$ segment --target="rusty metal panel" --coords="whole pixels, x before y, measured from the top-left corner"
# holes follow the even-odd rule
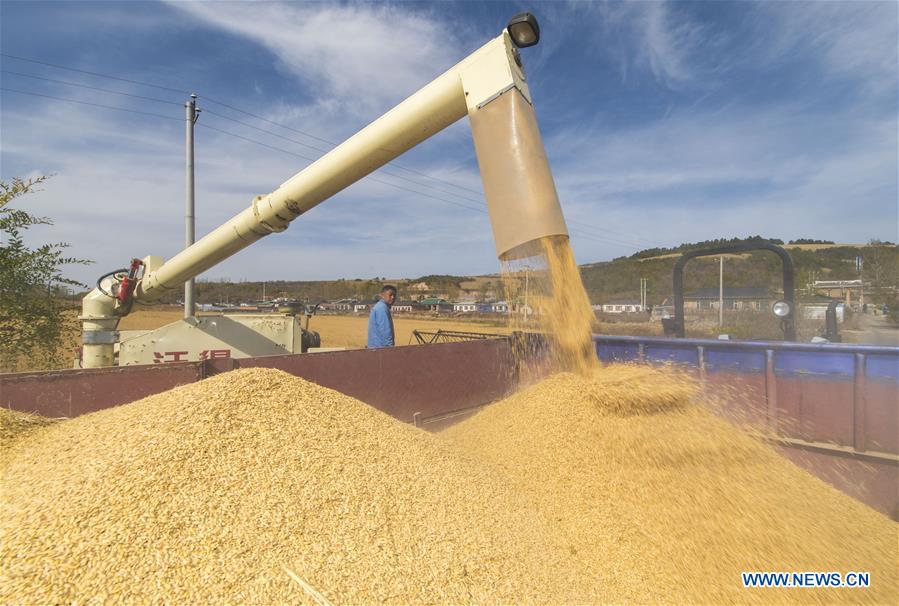
[[[831,452],[811,450],[789,445],[777,446],[779,452],[794,463],[836,488],[894,519],[899,520],[899,468],[895,461],[858,460],[849,454],[845,456]]]
[[[234,360],[234,364],[241,368],[258,367],[276,368],[354,397],[405,422],[412,422],[416,412],[424,419],[484,404],[503,397],[514,387],[517,375],[510,343],[506,340],[483,340],[477,341],[367,350],[356,350]]]
[[[71,417],[134,401],[153,394],[168,390],[179,385],[195,382],[203,377],[203,366],[198,363],[176,363],[155,365],[90,369],[77,369],[0,375],[0,406],[23,412],[34,413],[49,417]]]
[[[782,435],[795,437],[810,441],[827,441],[846,446],[852,446],[854,442],[854,389],[851,381],[822,377],[813,377],[797,375],[789,377],[779,376],[777,380],[777,391]]]
[[[865,449],[899,454],[899,355],[866,354],[865,370]]]
[[[893,382],[868,378],[865,384],[865,399],[866,403],[865,420],[865,449],[895,454],[899,453],[899,385]]]

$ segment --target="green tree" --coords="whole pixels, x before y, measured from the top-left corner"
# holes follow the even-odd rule
[[[77,319],[64,295],[68,287],[86,287],[80,283],[62,276],[62,268],[67,265],[91,263],[85,260],[64,256],[68,243],[52,243],[30,248],[23,239],[23,232],[32,227],[53,225],[52,220],[9,206],[16,199],[34,192],[48,177],[43,176],[24,180],[16,177],[10,182],[0,181],[0,369],[7,371],[17,370],[27,366],[51,367],[60,363],[60,347],[64,341],[77,327]]]
[[[891,243],[874,239],[869,242],[863,253],[863,274],[871,289],[869,295],[873,303],[878,305],[887,304],[890,311],[890,317],[894,323],[899,324],[899,273],[899,247]]]
[[[899,280],[899,247],[873,238],[865,248],[863,254],[863,271],[866,279],[873,287],[875,295],[882,295],[895,289]]]

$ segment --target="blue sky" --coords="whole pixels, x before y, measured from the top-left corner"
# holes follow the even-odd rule
[[[97,262],[69,273],[85,282],[149,253],[169,258],[183,247],[184,169],[184,99],[196,91],[202,110],[196,133],[197,232],[200,237],[248,206],[255,195],[269,192],[330,148],[366,125],[498,33],[514,13],[529,9],[541,20],[542,42],[522,52],[539,122],[579,263],[597,262],[651,247],[715,238],[760,234],[785,239],[811,237],[851,243],[897,238],[897,2],[533,2],[529,3],[25,2],[0,2],[2,21],[0,167],[2,178],[56,175],[22,207],[55,220],[54,230],[34,228],[33,241],[69,241],[74,254]],[[203,277],[256,280],[492,273],[498,269],[467,119],[403,155],[394,165],[350,187],[294,222],[286,232],[268,237],[205,273]]]

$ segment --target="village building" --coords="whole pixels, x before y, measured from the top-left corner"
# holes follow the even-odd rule
[[[724,310],[733,311],[760,311],[770,308],[777,298],[766,287],[724,287],[723,302]],[[700,313],[706,311],[718,310],[720,293],[718,287],[711,287],[696,290],[684,296],[684,313]]]
[[[627,313],[640,313],[644,311],[644,307],[639,301],[631,300],[614,300],[598,305],[593,306],[594,310],[598,309],[603,313],[610,313],[614,314]]]
[[[467,313],[476,312],[478,309],[478,302],[471,300],[466,300],[453,303],[453,312]]]
[[[417,302],[429,311],[440,313],[453,312],[453,303],[450,302],[442,298],[426,298]]]
[[[428,308],[417,301],[406,300],[408,301],[396,301],[391,308],[391,313],[410,313],[414,311],[427,311]]]
[[[350,312],[354,311],[355,305],[359,302],[355,299],[342,299],[337,301],[332,304],[334,310],[344,312]]]
[[[490,304],[491,309],[490,311],[494,313],[508,314],[510,310],[509,304],[505,301],[498,301]]]
[[[865,304],[864,282],[858,278],[857,280],[815,280],[812,286],[815,292],[830,298],[839,298],[844,300],[846,304],[852,304],[854,300],[861,304]]]

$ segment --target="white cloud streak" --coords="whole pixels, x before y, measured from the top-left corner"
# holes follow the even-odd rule
[[[703,28],[685,16],[677,14],[672,4],[665,2],[604,2],[597,5],[594,17],[606,33],[615,33],[627,41],[627,47],[616,49],[620,56],[622,73],[626,76],[631,66],[649,71],[659,83],[673,89],[678,89],[684,84],[696,80],[690,57],[702,40]]]
[[[205,22],[258,43],[276,55],[286,70],[316,89],[316,96],[323,102],[337,101],[343,110],[362,115],[400,100],[452,65],[462,54],[460,42],[452,39],[452,33],[424,13],[387,5],[367,4],[336,5],[332,4],[206,3],[177,1],[170,4]]]
[[[861,83],[862,92],[886,92],[895,95],[897,66],[897,13],[899,6],[896,2],[885,1],[843,2],[763,2],[756,5],[757,17],[754,30],[764,44],[751,48],[752,54],[746,57],[747,61],[781,62],[802,59],[820,64],[825,73],[834,77],[847,78]]]

